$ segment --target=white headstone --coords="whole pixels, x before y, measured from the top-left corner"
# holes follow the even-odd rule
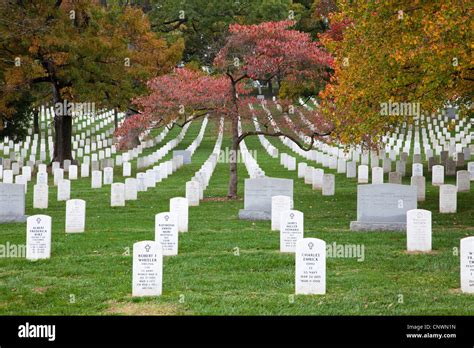
[[[432,185],[437,185],[435,186],[443,185],[444,183],[444,166],[440,165],[434,165],[432,168]]]
[[[170,212],[171,212],[176,214],[178,218],[178,231],[181,232],[187,232],[188,230],[188,221],[189,207],[187,199],[183,197],[175,197],[170,199]]]
[[[439,193],[439,201],[440,213],[456,213],[457,205],[457,187],[453,185],[441,185]]]
[[[460,242],[460,269],[461,287],[461,291],[465,293],[474,293],[474,236],[462,238]]]
[[[102,172],[97,170],[93,170],[92,173],[91,183],[91,187],[92,189],[101,188],[102,186]]]
[[[51,217],[46,215],[34,215],[27,218],[27,234],[26,239],[27,243],[26,250],[26,259],[30,260],[45,259],[50,258],[51,252]]]
[[[64,179],[63,179],[58,182],[57,195],[57,200],[60,201],[66,201],[70,199],[70,193],[71,189],[70,180]]]
[[[326,242],[322,240],[314,238],[304,238],[296,241],[296,246],[295,261],[296,265],[295,270],[295,294],[326,294]]]
[[[289,252],[294,253],[296,249],[296,242],[304,237],[304,215],[302,212],[295,210],[286,210],[281,212],[280,217],[280,252]]]
[[[163,248],[163,255],[167,256],[174,255],[178,255],[178,218],[175,213],[167,212],[155,214],[155,240],[161,244]]]
[[[199,182],[195,181],[189,181],[187,182],[186,183],[186,197],[190,206],[199,206],[200,192],[200,186]]]
[[[123,183],[112,183],[111,186],[111,207],[121,207],[125,206],[125,184]]]
[[[132,297],[151,296],[160,296],[162,292],[162,279],[163,257],[162,247],[158,242],[152,241],[143,241],[133,244],[133,265],[132,288]]]
[[[358,168],[358,183],[360,184],[364,184],[368,183],[368,166],[366,165],[359,165]]]
[[[379,167],[376,167],[372,168],[372,184],[383,184],[384,178],[384,172],[383,168]]]
[[[136,178],[126,178],[125,181],[125,200],[137,200],[138,183]]]
[[[85,225],[86,203],[83,199],[71,199],[66,202],[66,214],[65,233],[81,233],[85,231]]]
[[[48,189],[49,189],[48,185],[44,184],[36,184],[35,186],[34,184],[33,201],[33,208],[38,209],[47,209],[48,207]]]
[[[415,209],[407,211],[407,251],[420,251],[424,252],[431,251],[432,245],[432,223],[431,212],[427,210],[419,209]]]

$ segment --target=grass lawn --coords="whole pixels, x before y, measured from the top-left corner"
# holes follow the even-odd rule
[[[192,164],[185,166],[147,192],[140,192],[138,201],[127,201],[125,208],[110,208],[110,185],[92,191],[89,178],[72,181],[71,198],[86,199],[86,233],[69,235],[64,232],[65,216],[65,202],[56,202],[56,191],[50,173],[49,210],[32,209],[33,187],[30,182],[27,197],[27,215],[46,214],[53,218],[52,259],[31,262],[21,258],[0,258],[0,315],[104,315],[131,314],[186,315],[472,315],[474,311],[474,296],[460,293],[459,257],[456,253],[461,238],[474,234],[474,196],[473,192],[458,194],[458,214],[438,214],[439,188],[431,186],[431,174],[424,168],[427,184],[426,201],[417,206],[433,212],[433,252],[429,254],[406,254],[406,233],[392,232],[349,232],[350,221],[356,219],[356,179],[346,179],[345,174],[336,174],[336,196],[324,197],[297,177],[297,173],[288,171],[265,152],[257,137],[249,137],[245,140],[249,150],[258,150],[258,163],[268,176],[294,179],[294,208],[304,212],[305,237],[321,238],[329,244],[356,244],[364,246],[364,260],[360,262],[355,258],[328,258],[327,263],[327,294],[323,296],[294,296],[294,255],[279,253],[279,233],[270,231],[270,222],[241,221],[237,218],[238,210],[243,208],[243,200],[222,202],[208,198],[226,196],[229,164],[219,162],[199,207],[190,207],[188,233],[179,234],[179,256],[164,257],[163,296],[154,298],[131,298],[132,261],[131,250],[134,242],[154,238],[154,214],[168,210],[170,198],[185,195],[185,184],[211,154],[217,135],[217,124],[213,121],[208,124],[204,139],[192,159]],[[0,228],[0,244],[26,244],[26,224],[2,224]],[[199,133],[201,122],[193,122],[178,149],[185,149]],[[244,165],[239,163],[239,195],[243,198],[244,180],[248,176]],[[282,152],[292,152],[277,139],[268,138]],[[180,130],[176,126],[159,146],[176,136]],[[115,182],[124,182],[120,167],[115,167]],[[408,162],[404,184],[408,184],[412,165]],[[227,133],[221,148],[230,147],[230,139]],[[447,177],[446,183],[455,183],[455,178]],[[157,147],[143,151],[148,154]],[[292,153],[300,161],[304,159]]]

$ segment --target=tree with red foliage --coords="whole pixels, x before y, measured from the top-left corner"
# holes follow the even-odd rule
[[[290,29],[294,23],[290,21],[268,22],[257,25],[244,25],[234,24],[229,27],[230,35],[214,61],[214,65],[219,74],[211,76],[186,69],[177,69],[171,74],[158,77],[149,82],[150,95],[134,100],[141,110],[140,116],[145,116],[146,122],[156,121],[162,126],[173,120],[181,126],[190,121],[208,114],[219,116],[224,115],[230,123],[232,140],[231,153],[237,153],[241,140],[250,135],[285,136],[291,137],[302,149],[309,150],[312,146],[315,139],[330,134],[326,128],[320,133],[311,131],[306,127],[299,127],[298,131],[303,130],[312,140],[310,145],[302,143],[294,136],[296,130],[296,119],[291,128],[278,132],[269,131],[266,127],[268,122],[264,122],[262,131],[244,131],[239,134],[238,120],[252,117],[247,104],[253,101],[246,84],[251,80],[267,81],[277,76],[294,81],[306,80],[319,81],[328,79],[328,70],[332,64],[332,57],[321,48],[318,43],[312,41],[309,34]],[[230,160],[230,173],[228,198],[237,198],[237,163]],[[317,126],[320,119],[319,114],[314,112],[306,117]],[[286,116],[291,101],[282,101],[282,114]],[[127,133],[132,122],[124,124],[124,129],[119,131],[118,135]]]

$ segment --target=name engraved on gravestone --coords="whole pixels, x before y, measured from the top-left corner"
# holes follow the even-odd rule
[[[407,251],[419,251],[426,252],[431,251],[432,247],[432,223],[431,212],[427,210],[419,209],[414,209],[407,212]]]
[[[326,242],[322,240],[314,238],[304,238],[296,241],[295,264],[295,294],[326,294]]]
[[[132,297],[151,296],[160,296],[162,292],[162,276],[163,258],[162,247],[159,242],[151,241],[143,241],[133,244],[133,264],[132,287]]]
[[[295,210],[287,210],[281,212],[280,217],[280,252],[295,252],[296,248],[296,242],[304,237],[304,215],[302,212]]]
[[[159,242],[162,246],[163,250],[163,255],[167,256],[176,255],[178,254],[178,218],[175,213],[167,212],[155,214],[155,241]]]
[[[27,218],[27,234],[26,239],[27,243],[26,250],[26,259],[30,260],[45,259],[50,258],[51,250],[51,217],[46,215],[34,215]]]
[[[474,293],[474,236],[461,239],[460,246],[460,269],[461,291],[465,293]]]

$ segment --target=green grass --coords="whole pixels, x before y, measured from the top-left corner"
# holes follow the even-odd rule
[[[438,214],[438,187],[430,186],[431,178],[425,165],[424,171],[427,176],[426,202],[419,204],[420,208],[431,210],[433,214],[433,254],[406,255],[406,238],[405,233],[349,232],[349,223],[356,218],[356,181],[347,179],[341,174],[336,174],[336,196],[324,197],[296,176],[296,172],[289,172],[267,154],[256,137],[245,138],[249,150],[258,150],[258,162],[268,176],[293,178],[295,208],[305,213],[305,236],[320,238],[331,244],[362,244],[365,249],[364,262],[358,262],[356,258],[328,258],[327,263],[327,295],[291,297],[294,292],[294,255],[279,253],[279,233],[270,231],[270,222],[241,221],[237,218],[238,210],[243,207],[243,199],[227,202],[206,200],[197,207],[190,207],[189,232],[179,235],[179,256],[164,257],[163,296],[154,298],[131,298],[132,246],[134,242],[154,238],[154,214],[169,210],[169,198],[185,195],[185,182],[189,180],[211,153],[215,143],[217,131],[215,123],[210,121],[201,145],[193,156],[193,161],[147,192],[140,192],[138,201],[128,201],[125,208],[110,208],[110,185],[94,191],[90,187],[90,178],[73,181],[71,198],[83,198],[87,201],[86,233],[69,235],[64,232],[65,216],[65,202],[56,202],[56,188],[50,187],[49,210],[32,209],[32,185],[27,190],[27,215],[43,213],[53,216],[52,259],[32,262],[19,258],[0,258],[0,314],[7,315],[185,314],[195,315],[466,315],[474,313],[474,296],[459,293],[459,257],[453,253],[453,248],[458,248],[460,238],[474,234],[473,193],[458,193],[458,214]],[[222,197],[227,193],[228,163],[218,163],[204,197]],[[25,244],[26,224],[2,224],[0,228],[0,244]],[[201,122],[193,122],[178,149],[187,148],[199,131]],[[247,175],[244,165],[239,163],[239,196],[243,196],[243,182]],[[277,139],[268,139],[282,152],[292,153]],[[174,128],[158,147],[176,136],[181,129]],[[123,182],[121,167],[115,167],[115,182]],[[230,140],[227,134],[221,148],[230,147]],[[408,185],[411,164],[404,182]],[[154,151],[157,147],[145,150],[144,154]],[[447,178],[447,183],[454,183],[454,178]]]

